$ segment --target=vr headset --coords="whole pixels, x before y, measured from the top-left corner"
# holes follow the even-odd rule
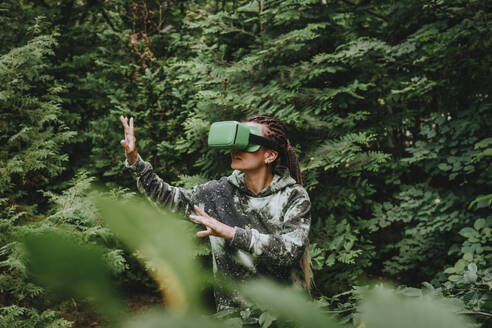
[[[262,136],[260,127],[243,124],[236,121],[222,121],[213,123],[210,128],[208,138],[208,146],[214,148],[237,149],[248,152],[257,152],[261,146],[263,146],[280,152],[280,147],[273,141]]]

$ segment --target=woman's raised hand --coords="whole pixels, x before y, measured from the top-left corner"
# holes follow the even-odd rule
[[[129,123],[127,117],[120,116],[120,121],[123,123],[125,139],[120,141],[120,143],[125,150],[125,155],[127,159],[130,164],[134,164],[138,157],[136,146],[136,140],[135,136],[134,131],[133,117],[131,117]]]
[[[216,236],[231,240],[234,236],[235,228],[222,223],[219,221],[211,217],[205,212],[196,206],[194,208],[199,215],[191,215],[189,216],[191,220],[197,223],[205,225],[207,228],[207,230],[197,232],[198,237]]]

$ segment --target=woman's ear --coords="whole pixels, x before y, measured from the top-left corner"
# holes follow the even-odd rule
[[[267,150],[265,153],[265,164],[271,164],[276,160],[278,156],[278,152],[274,150]]]

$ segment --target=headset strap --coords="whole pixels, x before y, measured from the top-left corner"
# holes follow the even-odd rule
[[[249,138],[249,144],[252,144],[261,145],[279,152],[281,152],[281,148],[277,143],[272,140],[268,139],[264,137],[260,136],[250,133]]]

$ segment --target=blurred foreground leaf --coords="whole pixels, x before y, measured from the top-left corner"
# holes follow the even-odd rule
[[[194,315],[178,316],[162,311],[149,311],[130,320],[123,325],[124,328],[160,328],[164,327],[177,328],[194,328],[198,327],[203,328],[217,328],[228,327],[228,326],[218,321],[213,320],[203,315]]]
[[[72,296],[88,297],[98,305],[99,312],[106,314],[108,318],[116,322],[123,319],[123,308],[118,298],[111,280],[110,271],[103,259],[101,250],[95,246],[87,244],[83,246],[67,232],[46,231],[42,233],[35,233],[27,235],[24,240],[28,258],[28,268],[39,281],[61,295]]]
[[[139,200],[133,200],[126,202],[122,202],[107,199],[97,201],[103,218],[108,225],[131,249],[136,250],[145,257],[146,264],[152,268],[152,273],[159,285],[163,294],[165,303],[170,310],[182,311],[199,307],[199,294],[201,284],[204,280],[204,273],[200,271],[193,254],[194,235],[189,230],[189,222],[182,219],[176,214],[168,211],[158,210],[145,201]]]
[[[392,328],[396,327],[403,328],[457,328],[472,327],[471,323],[464,317],[457,314],[458,308],[441,300],[429,295],[414,297],[404,297],[397,295],[394,290],[380,286],[376,286],[364,299],[360,306],[361,316],[361,326],[368,328]]]
[[[281,319],[286,319],[295,323],[300,327],[322,327],[326,328],[343,327],[329,316],[323,314],[320,309],[303,294],[297,290],[279,285],[273,282],[264,280],[256,280],[247,283],[242,290],[243,295],[257,305],[271,313],[278,315]]]

